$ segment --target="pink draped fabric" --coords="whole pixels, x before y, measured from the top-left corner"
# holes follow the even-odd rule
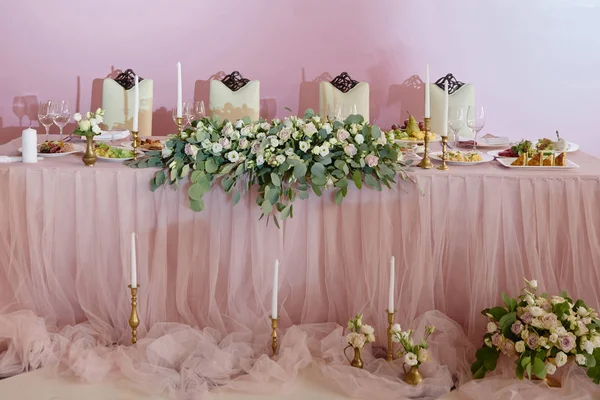
[[[401,182],[393,191],[351,190],[341,207],[328,195],[294,203],[294,218],[285,222],[280,230],[259,220],[253,193],[232,208],[229,197],[216,187],[205,197],[206,209],[200,213],[190,211],[185,188],[164,187],[153,193],[148,190],[153,169],[133,169],[100,161],[94,168],[85,168],[77,155],[31,164],[0,164],[0,316],[27,309],[46,320],[30,324],[49,326],[63,348],[128,342],[130,233],[138,233],[140,337],[144,338],[137,348],[187,346],[175,332],[180,331],[191,342],[221,347],[224,340],[232,342],[214,373],[229,379],[239,373],[248,373],[232,380],[243,387],[264,376],[252,369],[271,368],[269,360],[260,358],[268,338],[268,320],[274,259],[280,259],[280,326],[290,334],[326,322],[344,326],[348,318],[361,311],[376,328],[379,347],[385,340],[389,257],[396,256],[397,321],[405,325],[429,310],[438,310],[459,324],[465,331],[449,338],[462,346],[460,358],[441,356],[451,375],[465,382],[473,345],[479,345],[486,321],[480,309],[499,303],[502,290],[515,294],[522,288],[522,277],[535,278],[546,292],[565,290],[596,308],[599,304],[600,244],[600,160],[581,152],[569,156],[582,168],[555,172],[510,170],[493,163],[467,167],[453,167],[449,172],[414,170],[420,188]],[[140,361],[151,353],[128,348],[93,349],[74,358],[69,368],[90,381],[117,369],[144,383],[155,380],[156,364],[169,376],[174,361],[148,360],[149,371],[132,361],[127,364],[121,356]],[[168,391],[181,392],[181,385],[194,385],[193,393],[213,384],[199,379],[210,369],[193,361],[184,378],[173,376],[178,385],[167,383]],[[301,357],[299,348],[294,361],[281,367],[279,378],[282,383],[322,352]],[[0,362],[0,375],[37,366],[24,358],[20,365]],[[447,387],[442,368],[432,367],[438,389]],[[389,366],[375,362],[368,369],[389,377]],[[0,154],[16,154],[18,140],[0,147]],[[18,326],[10,325],[4,335],[26,341],[38,341],[14,334]],[[485,381],[465,384],[464,388],[492,390]],[[323,373],[343,380],[346,371],[339,362],[340,371]],[[332,334],[336,329],[328,325],[320,335],[312,331],[308,337]],[[17,355],[5,341],[5,360]],[[54,357],[63,356],[64,351],[53,351]]]

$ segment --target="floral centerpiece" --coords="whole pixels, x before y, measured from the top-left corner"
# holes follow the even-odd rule
[[[365,344],[375,342],[374,327],[362,323],[363,314],[359,314],[348,322],[348,328],[350,332],[346,337],[348,345],[346,348],[352,347],[355,350],[354,359],[350,362],[352,366],[359,368],[363,368],[363,363],[360,354],[361,349],[363,348]]]
[[[564,292],[557,296],[551,296],[545,293],[540,295],[536,295],[537,281],[526,281],[526,286],[519,297],[513,298],[503,294],[504,307],[496,307],[481,311],[489,320],[483,346],[476,352],[476,360],[472,365],[471,370],[475,378],[483,378],[487,372],[495,370],[500,354],[516,358],[516,374],[519,379],[536,377],[540,379],[545,379],[556,372],[557,368],[564,366],[572,355],[578,365],[587,369],[587,374],[596,384],[600,383],[600,323],[597,312],[588,306],[581,300],[574,301]],[[560,385],[555,381],[546,381],[551,385]]]
[[[86,137],[86,151],[82,159],[87,166],[93,166],[97,159],[94,151],[93,140],[94,136],[101,134],[101,129],[99,125],[103,122],[104,110],[98,108],[95,113],[89,112],[89,111],[83,116],[79,113],[74,114],[74,119],[78,124],[76,129],[73,134]]]
[[[253,185],[258,185],[257,205],[261,208],[262,217],[267,216],[267,223],[272,215],[275,224],[279,227],[278,216],[282,220],[293,216],[293,203],[296,198],[307,199],[310,190],[320,197],[325,190],[333,190],[335,202],[339,204],[347,194],[352,181],[359,190],[365,185],[380,191],[384,185],[390,189],[398,175],[403,179],[408,180],[399,145],[393,141],[393,133],[384,133],[377,126],[366,123],[361,115],[352,115],[343,121],[322,119],[309,108],[303,117],[291,117],[253,123],[247,118],[233,122],[207,118],[195,121],[179,136],[170,136],[161,152],[149,152],[145,158],[128,164],[133,167],[157,167],[162,169],[153,176],[150,189],[155,190],[164,184],[177,185],[180,180],[189,177],[191,182],[188,192],[191,209],[198,211],[205,209],[203,197],[217,181],[226,193],[231,193],[233,205],[237,203],[245,192]]]
[[[410,367],[410,371],[405,375],[405,382],[416,385],[422,380],[422,377],[418,371],[419,366],[429,359],[427,339],[435,330],[435,326],[426,326],[424,335],[420,342],[415,344],[413,338],[413,330],[402,331],[400,324],[394,324],[392,327],[392,340],[397,343],[400,343],[401,346],[397,354],[399,357],[403,357],[404,363]]]

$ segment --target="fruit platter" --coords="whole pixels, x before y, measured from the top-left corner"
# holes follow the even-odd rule
[[[424,143],[425,136],[424,123],[422,122],[418,123],[413,115],[409,115],[409,119],[405,121],[403,126],[393,125],[392,130],[395,140],[400,143],[409,144],[420,144]],[[429,141],[432,142],[441,141],[440,137],[434,133],[430,132],[429,131],[428,136]]]

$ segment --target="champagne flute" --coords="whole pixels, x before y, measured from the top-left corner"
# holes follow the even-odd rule
[[[482,130],[485,125],[486,119],[484,108],[481,106],[476,107],[471,105],[468,110],[467,117],[467,126],[473,131],[474,137],[473,151],[476,151],[477,138],[477,134]]]
[[[53,123],[53,109],[54,105],[52,101],[43,101],[39,103],[38,110],[38,119],[40,124],[44,126],[46,131],[46,141],[50,140],[49,139],[49,129]]]
[[[12,108],[13,112],[16,115],[19,120],[19,127],[22,127],[22,120],[25,115],[26,115],[26,111],[25,107],[26,107],[25,99],[20,96],[16,96],[18,97],[14,97],[13,102]]]
[[[62,100],[55,103],[52,115],[54,123],[59,127],[60,133],[60,140],[63,141],[63,130],[70,120],[71,116],[71,107],[69,101],[65,100]]]
[[[191,123],[194,118],[193,107],[194,109],[194,102],[190,100],[183,102],[182,112],[182,116],[186,122],[186,126],[191,124]]]
[[[463,107],[459,107],[455,108],[450,108],[448,118],[448,128],[452,131],[454,138],[454,144],[458,149],[459,141],[459,131],[463,128],[465,121],[464,111]]]
[[[202,101],[198,101],[194,103],[193,111],[193,119],[195,120],[204,118],[206,116],[204,102]]]

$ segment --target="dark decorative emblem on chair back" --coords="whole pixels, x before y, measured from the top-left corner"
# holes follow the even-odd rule
[[[132,69],[128,69],[118,75],[114,80],[119,84],[126,90],[128,90],[134,87],[135,85],[135,73]],[[142,77],[138,76],[140,83],[143,79]]]
[[[331,81],[331,84],[343,93],[347,93],[351,89],[355,87],[359,82],[352,79],[347,72],[343,72]]]
[[[435,82],[436,85],[443,90],[444,90],[444,83],[448,81],[448,94],[452,94],[462,87],[464,83],[457,80],[453,75],[453,74],[450,73],[446,75],[446,76],[439,79]]]
[[[250,82],[250,80],[245,78],[237,71],[233,71],[231,74],[227,75],[221,80],[223,84],[227,86],[231,91],[236,91],[240,89]]]

